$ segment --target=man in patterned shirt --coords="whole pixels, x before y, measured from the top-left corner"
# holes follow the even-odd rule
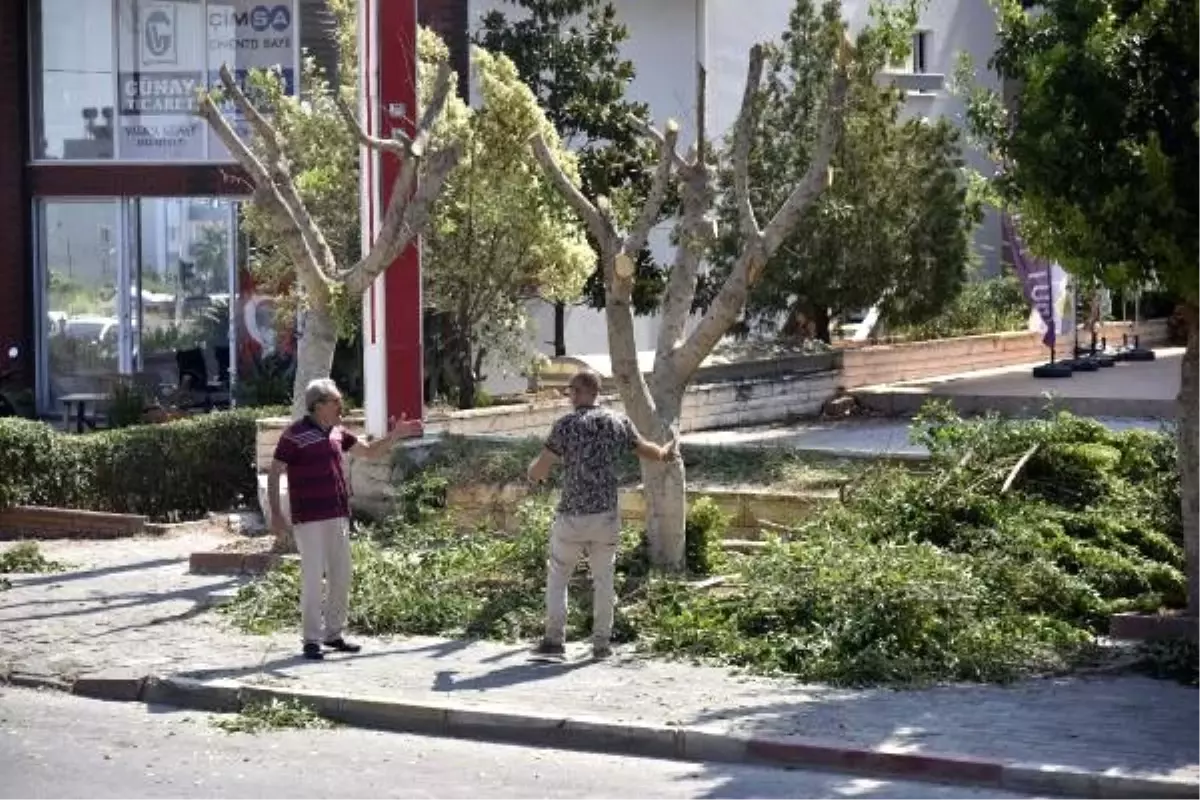
[[[535,655],[556,659],[564,657],[568,581],[582,553],[587,552],[593,583],[593,656],[605,659],[611,652],[610,642],[615,607],[614,584],[615,559],[620,539],[620,521],[615,461],[621,451],[630,449],[646,460],[669,461],[677,457],[677,441],[661,447],[645,440],[625,415],[595,406],[600,390],[599,378],[592,372],[580,372],[571,379],[567,390],[575,410],[555,423],[539,457],[529,466],[528,477],[534,484],[545,479],[556,462],[561,461],[564,468],[563,488],[551,534],[546,595],[547,619],[544,639],[534,651]]]
[[[376,458],[385,455],[398,437],[420,433],[420,423],[401,421],[393,426],[388,435],[367,445],[341,426],[343,398],[335,382],[329,379],[313,380],[305,390],[306,415],[282,432],[268,476],[271,527],[278,538],[283,536],[287,529],[280,502],[280,475],[287,474],[291,522],[301,561],[301,608],[304,656],[315,661],[324,658],[321,645],[340,652],[357,653],[361,646],[349,643],[342,637],[347,618],[352,568],[349,541],[350,493],[342,459],[347,452],[359,457]]]

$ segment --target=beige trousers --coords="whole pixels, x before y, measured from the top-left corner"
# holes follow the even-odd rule
[[[302,582],[300,599],[304,642],[332,641],[340,637],[346,625],[352,572],[349,538],[349,520],[344,517],[294,525],[294,534],[301,561]]]
[[[569,580],[582,554],[586,553],[593,581],[593,642],[607,643],[612,633],[615,605],[614,576],[616,556],[620,540],[620,515],[616,510],[600,514],[556,517],[551,530],[546,595],[547,617],[545,637],[548,642],[560,644],[565,640],[567,613],[567,592]]]

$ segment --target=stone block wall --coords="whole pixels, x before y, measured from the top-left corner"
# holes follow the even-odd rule
[[[818,414],[826,400],[833,395],[838,384],[838,372],[830,370],[810,374],[696,385],[690,386],[684,398],[680,426],[683,433],[720,428],[778,422],[793,418]],[[554,422],[570,409],[568,400],[493,407],[452,413],[440,419],[430,418],[430,429],[453,435],[498,434],[521,436],[545,436]],[[608,397],[606,406],[620,410],[623,406],[617,397]]]

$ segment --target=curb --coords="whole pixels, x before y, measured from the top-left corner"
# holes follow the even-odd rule
[[[189,573],[197,575],[262,575],[276,568],[284,560],[281,555],[273,553],[244,553],[224,551],[202,551],[191,553],[189,557]]]
[[[774,740],[713,732],[695,728],[499,710],[445,701],[410,702],[401,698],[249,685],[226,679],[204,681],[186,678],[145,676],[126,670],[110,670],[67,679],[60,676],[13,672],[3,677],[8,684],[28,688],[52,689],[94,699],[133,702],[221,713],[238,712],[249,700],[290,699],[303,703],[321,715],[345,725],[389,731],[699,762],[722,762],[810,768],[878,777],[988,788],[1024,793],[1093,798],[1196,798],[1200,793],[1200,783],[1160,778],[1146,778],[943,754],[889,752],[810,740]]]

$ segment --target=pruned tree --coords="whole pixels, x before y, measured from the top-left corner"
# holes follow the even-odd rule
[[[376,240],[367,252],[352,262],[339,259],[305,201],[293,167],[291,144],[271,119],[271,103],[252,101],[225,64],[220,70],[221,89],[201,95],[198,111],[246,174],[255,205],[266,214],[274,230],[278,246],[287,256],[303,300],[304,320],[299,341],[293,393],[293,413],[303,414],[303,389],[311,380],[330,375],[341,319],[361,304],[361,297],[376,278],[425,231],[446,180],[463,155],[462,142],[438,135],[437,126],[453,86],[453,72],[447,60],[420,64],[422,110],[411,134],[397,133],[396,138],[384,139],[368,135],[343,99],[328,97],[323,102],[336,104],[347,129],[361,145],[402,162]],[[228,101],[252,133],[244,139],[221,108]],[[320,113],[277,92],[271,97],[276,104],[289,103],[293,113]],[[423,29],[421,39],[435,36]]]
[[[750,160],[765,53],[760,45],[750,51],[748,73],[730,155],[739,212],[740,251],[727,277],[696,327],[684,338],[706,250],[717,237],[715,171],[696,145],[686,157],[678,152],[679,128],[672,120],[661,132],[647,125],[642,132],[657,144],[658,160],[649,194],[631,227],[623,231],[610,202],[602,196],[593,204],[559,165],[546,141],[534,138],[533,147],[544,169],[586,224],[598,246],[605,287],[608,340],[613,373],[625,410],[643,434],[662,444],[677,433],[684,393],[703,361],[738,319],[752,287],[761,279],[765,267],[827,183],[827,168],[842,131],[842,117],[851,70],[861,67],[840,20],[834,20],[839,45],[828,86],[819,133],[808,170],[779,206],[766,210],[763,225],[750,188]],[[652,372],[646,377],[639,368],[632,303],[634,265],[632,256],[641,250],[662,207],[674,174],[678,183],[682,211],[676,227],[678,243],[663,303],[663,315]],[[647,530],[653,564],[678,571],[684,566],[685,474],[681,460],[666,464],[642,462],[642,472],[647,508]]]
[[[957,296],[967,276],[973,227],[981,219],[981,206],[970,197],[957,128],[948,120],[902,119],[904,92],[873,74],[896,60],[895,45],[910,49],[910,35],[893,42],[879,36],[857,54],[873,68],[857,71],[846,95],[845,130],[830,163],[830,186],[807,209],[750,294],[739,333],[772,333],[831,342],[831,319],[842,313],[879,304],[889,324],[920,323],[932,318]],[[755,207],[771,207],[780,204],[809,167],[819,132],[824,94],[839,41],[831,23],[841,17],[841,0],[798,0],[781,41],[768,46],[760,123],[754,131],[750,161],[750,187]],[[705,308],[710,290],[719,287],[738,256],[741,245],[732,172],[727,166],[720,174],[722,237],[713,249],[712,266],[701,289],[698,305]],[[873,9],[874,14],[894,13],[897,32],[916,24],[916,8]]]

